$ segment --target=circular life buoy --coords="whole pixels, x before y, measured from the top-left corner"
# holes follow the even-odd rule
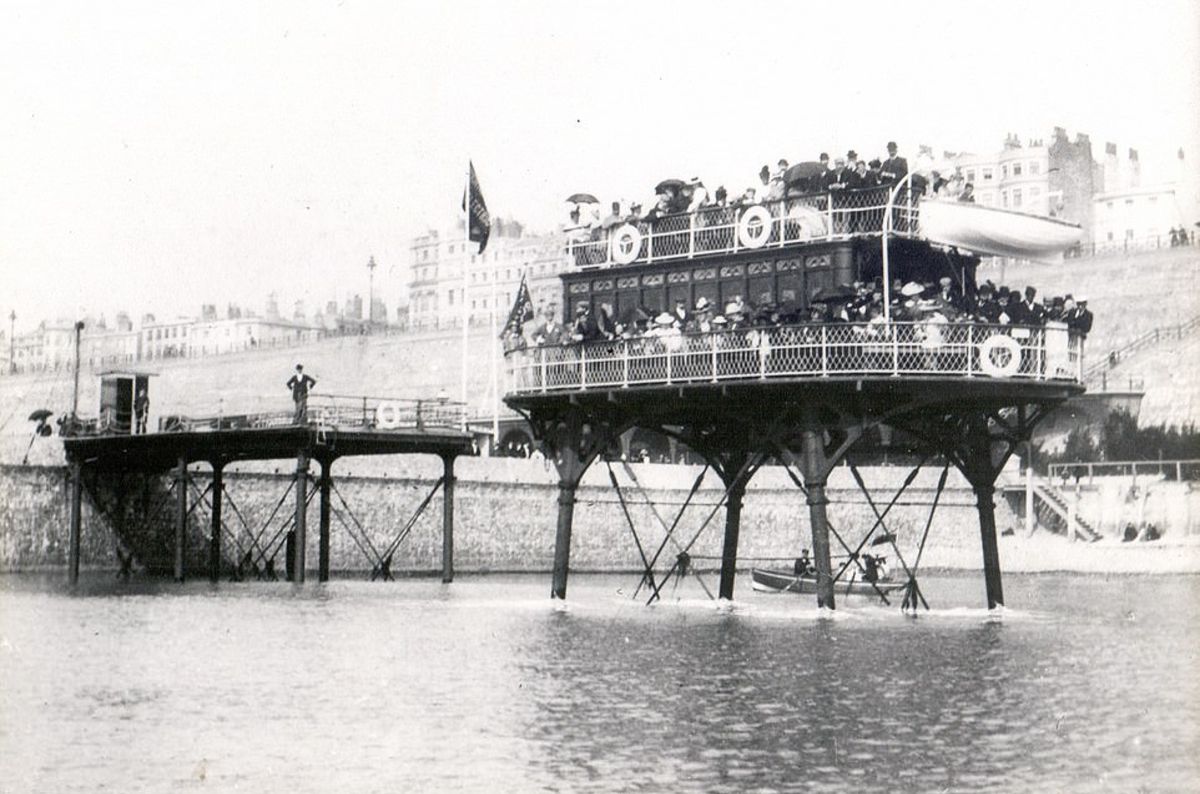
[[[754,206],[743,212],[738,225],[738,240],[745,248],[756,249],[763,247],[767,242],[771,234],[772,218],[768,210],[761,206]]]
[[[376,426],[383,429],[393,429],[397,427],[399,423],[399,407],[393,402],[383,401],[375,408],[375,416]]]
[[[610,254],[612,260],[619,264],[630,264],[636,260],[640,253],[642,237],[637,228],[627,223],[616,229],[610,240],[611,249]]]
[[[984,373],[993,377],[1004,378],[1017,374],[1021,363],[1021,352],[1020,345],[1008,335],[998,334],[990,337],[979,345],[980,368]],[[1007,352],[1007,361],[1002,364],[996,362],[994,355],[999,349]]]

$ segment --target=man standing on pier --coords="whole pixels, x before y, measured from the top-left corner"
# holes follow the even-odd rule
[[[309,389],[316,384],[316,380],[303,373],[303,368],[301,364],[296,364],[295,373],[286,384],[291,391],[295,407],[294,424],[306,424],[307,414],[307,400]]]

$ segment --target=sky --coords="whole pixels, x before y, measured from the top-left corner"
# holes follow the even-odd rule
[[[238,303],[261,311],[269,292],[285,307],[302,298],[309,309],[367,290],[367,258],[378,261],[374,289],[393,307],[402,296],[412,236],[455,222],[468,158],[474,161],[490,211],[547,230],[565,218],[565,196],[583,190],[607,200],[644,198],[660,178],[697,176],[739,190],[753,183],[762,162],[811,160],[819,150],[879,155],[892,138],[911,156],[922,142],[941,150],[996,151],[1008,132],[1047,139],[1054,125],[1089,134],[1098,157],[1106,140],[1139,150],[1148,179],[1167,170],[1179,148],[1200,165],[1200,2],[856,2],[628,3],[494,2],[68,2],[0,2],[0,313],[16,312],[18,333],[44,319],[151,312],[161,317],[197,313],[201,303]]]

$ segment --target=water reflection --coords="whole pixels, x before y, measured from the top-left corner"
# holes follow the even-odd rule
[[[617,594],[624,579],[576,576],[565,608],[547,600],[545,577],[468,577],[449,587],[422,580],[383,585],[351,581],[299,588],[278,584],[221,585],[91,581],[71,595],[53,579],[0,577],[0,779],[14,781],[13,790],[161,790],[166,787],[367,790],[623,790],[654,787],[699,791],[891,788],[901,790],[1185,790],[1200,773],[1200,698],[1195,675],[1200,580],[1195,578],[1007,577],[1009,601],[1035,607],[993,619],[976,606],[981,586],[975,577],[934,577],[923,587],[939,609],[914,619],[866,603],[848,604],[831,619],[804,600],[752,595],[724,610],[698,599],[642,607]]]

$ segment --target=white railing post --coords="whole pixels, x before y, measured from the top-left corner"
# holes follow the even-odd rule
[[[781,199],[777,205],[779,209],[780,214],[777,221],[778,225],[778,247],[782,248],[785,244],[786,230],[786,199]]]
[[[711,378],[711,382],[717,382],[718,378],[717,371],[717,364],[718,360],[717,355],[717,332],[710,332],[711,360],[711,370],[712,374]]]
[[[893,360],[892,375],[898,377],[899,375],[899,343],[898,336],[899,326],[893,323],[889,323],[892,340],[892,350]]]
[[[759,359],[759,375],[760,379],[766,379],[766,365],[767,353],[764,349],[764,339],[767,332],[765,329],[758,332],[757,343],[757,355]],[[770,349],[769,342],[766,349]]]
[[[974,324],[972,323],[967,326],[966,362],[966,377],[973,377],[974,333]]]
[[[689,246],[687,258],[692,259],[694,256],[695,230],[696,213],[693,212],[689,214]]]
[[[648,263],[653,261],[653,249],[654,227],[656,221],[649,223],[646,237],[647,257],[647,261]]]
[[[739,238],[738,231],[740,224],[740,220],[741,210],[735,210],[732,215],[732,223],[730,228],[732,240],[732,253],[737,253],[739,249]]]
[[[587,364],[586,357],[586,344],[581,342],[579,352],[579,362],[580,370],[579,385],[580,389],[585,389],[587,384],[587,379],[586,368]]]
[[[628,341],[624,340],[622,342],[623,372],[622,384],[624,388],[628,388],[629,384],[630,359],[629,352],[629,346]]]
[[[827,332],[828,328],[826,325],[821,325],[821,357],[822,377],[828,376],[828,336]]]
[[[666,383],[669,384],[672,382],[672,352],[669,348],[665,348],[666,360]]]
[[[827,199],[827,207],[826,211],[827,217],[827,237],[831,239],[834,235],[834,217],[832,203],[833,195],[831,191],[827,191],[826,195]]]
[[[539,350],[541,381],[541,390],[544,394],[547,390],[547,375],[546,352],[546,348],[539,348]]]

